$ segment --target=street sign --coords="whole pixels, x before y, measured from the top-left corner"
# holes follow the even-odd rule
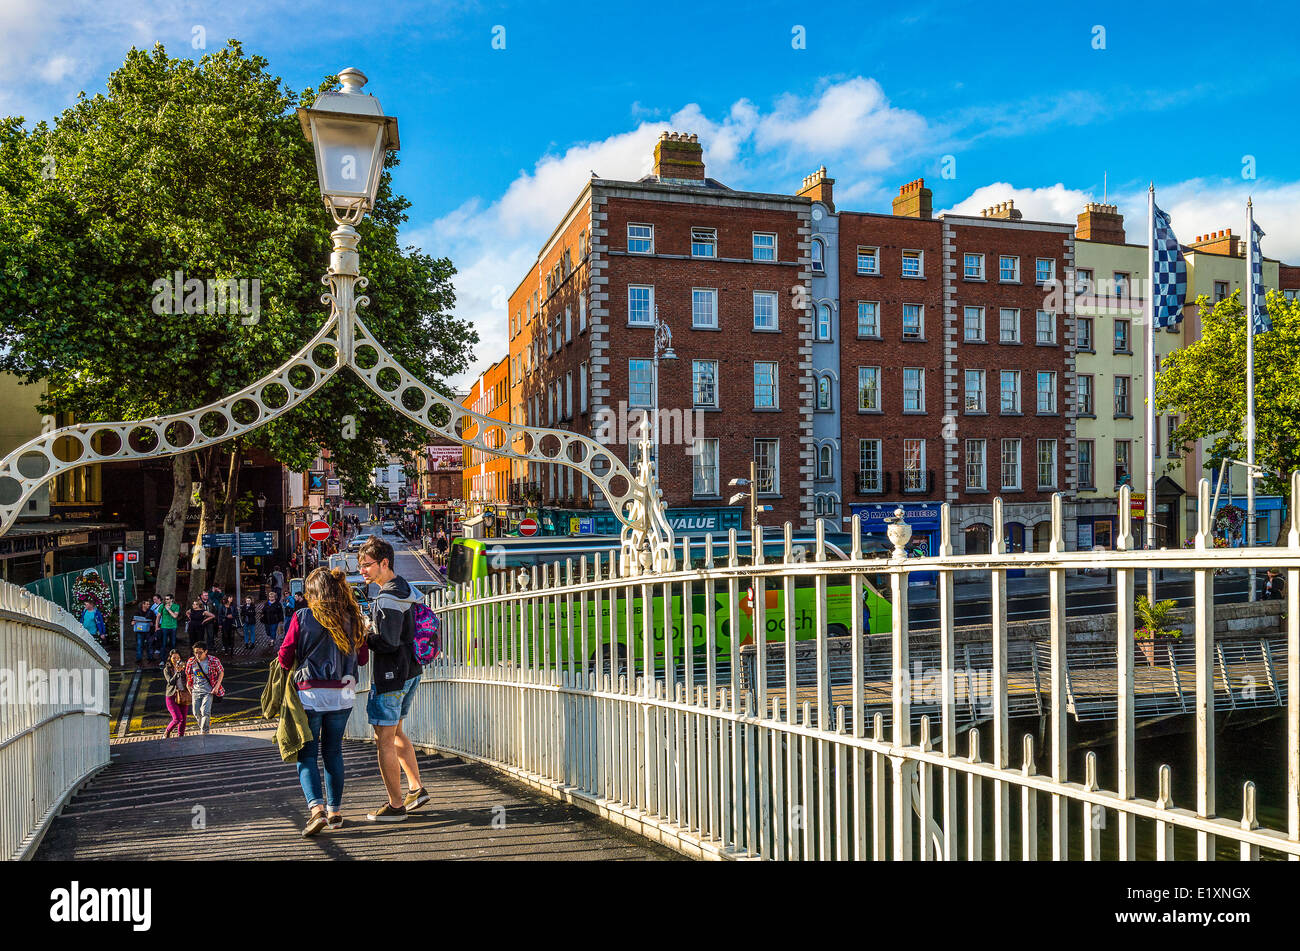
[[[520,521],[519,528],[520,534],[524,536],[531,536],[536,535],[539,529],[538,521],[532,518],[525,518]]]
[[[310,538],[314,541],[320,542],[329,538],[330,534],[330,527],[325,521],[315,521],[309,526],[308,533]]]
[[[202,547],[209,548],[232,547],[234,543],[234,533],[205,533],[202,537]]]

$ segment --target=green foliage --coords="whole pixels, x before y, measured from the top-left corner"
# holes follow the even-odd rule
[[[1224,457],[1245,458],[1245,356],[1247,325],[1240,295],[1236,293],[1212,306],[1204,295],[1197,300],[1203,330],[1201,339],[1166,356],[1156,382],[1157,409],[1178,414],[1183,418],[1172,436],[1183,443],[1204,439],[1211,440],[1206,467],[1215,469]],[[1255,337],[1256,462],[1263,467],[1283,475],[1282,479],[1267,477],[1258,484],[1263,494],[1289,494],[1285,475],[1300,468],[1300,303],[1288,301],[1274,290],[1267,294],[1267,307],[1274,329]]]
[[[1134,639],[1141,640],[1160,638],[1176,639],[1181,636],[1181,630],[1173,625],[1173,616],[1177,608],[1177,600],[1169,599],[1158,601],[1153,605],[1146,595],[1138,596],[1135,605],[1135,613],[1142,626],[1134,631]]]
[[[314,334],[329,313],[320,300],[333,224],[320,199],[310,143],[304,138],[293,110],[335,82],[295,94],[234,40],[223,49],[192,60],[133,49],[109,79],[107,95],[82,96],[50,126],[43,122],[28,130],[20,118],[0,119],[0,351],[0,367],[41,383],[48,397],[40,412],[68,411],[81,421],[134,419],[189,410],[229,395],[285,362]],[[390,172],[385,171],[376,207],[361,227],[362,271],[370,280],[364,320],[392,354],[416,376],[448,393],[441,380],[466,368],[478,335],[449,312],[454,303],[451,262],[398,246],[397,231],[409,202],[391,192]],[[388,455],[424,444],[424,432],[379,401],[352,373],[342,373],[285,416],[245,437],[294,469],[305,470],[323,445],[331,450],[348,496],[361,498],[368,492],[370,471]],[[260,280],[260,318],[245,324],[238,313],[155,314],[153,283],[181,270],[186,278]],[[345,438],[345,416],[355,419],[355,438]],[[385,168],[398,164],[391,152]]]

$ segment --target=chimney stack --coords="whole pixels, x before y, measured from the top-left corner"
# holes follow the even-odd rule
[[[892,211],[895,216],[928,219],[932,218],[932,191],[925,187],[923,178],[908,183],[902,186],[898,196],[892,200]]]
[[[1014,208],[1014,203],[1011,199],[982,210],[981,215],[987,218],[997,218],[1011,220],[1018,220],[1022,218],[1022,213]]]
[[[832,198],[834,179],[828,177],[825,165],[803,179],[800,189],[796,194],[800,197],[809,197],[812,201],[824,203],[832,214],[835,210]]]
[[[1199,236],[1188,246],[1193,250],[1209,253],[1238,257],[1245,257],[1245,245],[1240,235],[1234,235],[1230,228]]]
[[[696,133],[662,132],[655,146],[654,153],[654,173],[660,182],[692,185],[704,183],[705,169],[700,145]]]
[[[1075,236],[1077,240],[1120,245],[1125,244],[1124,216],[1118,213],[1117,205],[1090,202],[1085,205],[1084,211],[1078,215]]]

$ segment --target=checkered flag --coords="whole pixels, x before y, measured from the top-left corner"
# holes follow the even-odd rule
[[[1154,328],[1160,329],[1176,325],[1182,318],[1182,310],[1187,290],[1186,263],[1177,239],[1172,230],[1169,216],[1152,203],[1154,231],[1152,239],[1152,313]]]
[[[1265,234],[1251,219],[1250,255],[1250,278],[1253,289],[1253,307],[1252,334],[1263,334],[1273,328],[1266,308],[1266,292],[1262,277],[1262,256],[1259,245],[1259,240]]]

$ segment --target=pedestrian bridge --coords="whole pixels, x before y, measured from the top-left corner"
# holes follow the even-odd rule
[[[717,561],[711,539],[683,540],[677,566],[661,573],[621,572],[603,555],[522,575],[497,575],[432,596],[443,623],[444,655],[426,669],[406,730],[425,750],[442,755],[428,766],[441,782],[490,785],[501,780],[608,821],[594,831],[625,844],[610,828],[634,835],[639,848],[662,846],[689,857],[840,860],[1137,858],[1300,857],[1300,700],[1285,688],[1300,675],[1300,518],[1294,516],[1286,547],[1216,550],[1210,541],[1208,484],[1202,482],[1197,548],[1152,552],[1127,551],[1127,489],[1119,503],[1121,551],[1065,552],[1061,495],[1054,498],[1050,551],[1006,555],[999,499],[993,503],[993,553],[954,557],[946,505],[935,556],[906,558],[901,528],[892,557],[865,556],[857,543],[848,560],[831,560],[820,539],[811,559],[799,558],[787,539],[782,557],[744,563],[732,538],[727,558]],[[254,735],[208,736],[202,759],[170,763],[125,750],[110,768],[107,717],[67,703],[5,708],[0,724],[3,855],[30,858],[43,837],[51,855],[75,858],[114,854],[156,834],[154,819],[178,808],[158,779],[200,770],[182,799],[202,787],[215,804],[276,786],[284,794],[265,816],[237,818],[217,843],[238,853],[274,841],[277,856],[304,847],[291,835],[303,816],[291,772],[244,743],[265,742]],[[1249,740],[1219,731],[1230,661],[1215,631],[1215,571],[1271,567],[1284,570],[1288,581],[1284,626],[1264,661],[1248,659],[1286,713],[1286,789],[1265,805],[1252,782],[1228,789],[1216,769],[1216,744]],[[1134,574],[1161,568],[1192,573],[1195,593],[1188,632],[1167,665],[1179,670],[1157,693],[1175,695],[1195,746],[1194,775],[1175,775],[1168,764],[1139,781],[1156,795],[1140,797],[1135,748],[1157,674],[1132,648]],[[1092,751],[1074,768],[1069,753],[1078,737],[1081,672],[1067,654],[1065,596],[1068,575],[1097,567],[1114,570],[1117,641],[1090,661],[1091,717],[1113,729],[1116,751],[1103,762]],[[108,659],[50,606],[5,590],[2,598],[4,667],[60,665],[99,673]],[[1038,729],[1012,732],[1021,692],[1006,612],[1006,572],[1026,567],[1048,574],[1051,608],[1034,694]],[[958,690],[975,672],[954,639],[953,585],[965,572],[989,579],[993,598],[985,667],[987,718],[974,730]],[[936,653],[915,655],[932,667],[936,696],[917,694],[907,619],[908,577],[913,572],[937,573],[939,612]],[[723,638],[722,631],[795,630],[793,592],[802,586],[812,591],[806,645],[743,659],[740,638]],[[456,814],[449,796],[422,838],[409,822],[393,841],[418,855],[438,856],[437,833],[482,821]],[[886,579],[890,629],[863,637],[863,584]],[[832,661],[831,613],[846,610],[845,666]],[[684,606],[698,604],[706,615],[698,642],[684,640]],[[869,678],[868,654],[883,638],[890,661],[884,677]],[[357,742],[348,752],[364,791],[371,750]],[[366,740],[363,681],[348,737]],[[559,820],[538,826],[546,843],[568,842]],[[775,609],[787,622],[768,627],[768,590],[786,593]],[[498,794],[471,792],[481,804]]]

